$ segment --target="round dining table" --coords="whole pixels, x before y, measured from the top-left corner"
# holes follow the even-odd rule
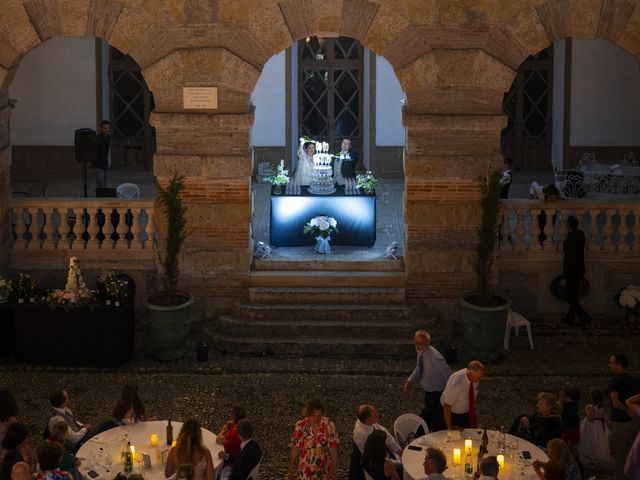
[[[460,480],[464,479],[465,439],[471,439],[472,463],[474,474],[477,469],[477,460],[483,430],[467,429],[460,432],[447,430],[430,433],[414,440],[405,449],[402,456],[402,462],[404,474],[404,480],[418,480],[426,478],[423,465],[427,448],[432,447],[442,449],[447,459],[447,468],[444,473],[444,477]],[[547,455],[537,446],[521,438],[506,434],[506,447],[504,451],[504,464],[499,474],[500,480],[532,480],[538,478],[533,468],[533,461],[538,460],[545,462],[549,461]],[[499,455],[498,442],[499,433],[495,431],[488,431],[489,443],[487,456]],[[454,449],[459,449],[461,456],[459,464],[453,464]]]
[[[165,480],[164,465],[170,446],[166,444],[166,433],[167,421],[146,421],[127,425],[118,426],[100,433],[90,439],[81,446],[76,455],[81,461],[81,465],[78,469],[80,474],[87,480],[112,480],[120,472],[124,473],[124,465],[121,459],[121,446],[125,437],[135,449],[135,456],[132,473],[141,473],[145,480]],[[217,454],[223,450],[223,446],[216,443],[216,435],[210,431],[202,428],[202,434],[203,444],[211,451],[214,467],[218,466],[221,461]],[[182,422],[172,421],[174,441],[178,436]],[[152,445],[152,435],[157,436],[157,445]]]

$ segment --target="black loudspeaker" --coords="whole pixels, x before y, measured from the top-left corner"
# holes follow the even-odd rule
[[[116,188],[107,188],[97,187],[96,190],[96,197],[99,198],[113,198],[117,197],[117,193]]]
[[[93,163],[95,162],[97,149],[96,144],[96,133],[93,129],[85,128],[80,129],[76,129],[74,139],[76,160],[84,163],[88,162]]]

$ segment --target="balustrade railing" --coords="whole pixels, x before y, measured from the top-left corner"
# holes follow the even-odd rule
[[[555,202],[546,204],[536,200],[504,200],[502,206],[502,219],[499,235],[501,250],[530,251],[560,250],[568,231],[566,220],[571,215],[576,216],[585,235],[587,249],[591,251],[627,251],[640,250],[640,202],[615,202],[582,200]]]
[[[96,250],[135,250],[152,249],[156,231],[153,216],[153,199],[108,199],[104,198],[92,199],[14,199],[11,203],[11,209],[13,248],[17,250],[45,249]]]

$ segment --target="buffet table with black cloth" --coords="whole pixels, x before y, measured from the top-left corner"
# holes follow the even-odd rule
[[[315,244],[315,238],[311,235],[303,233],[304,226],[315,216],[324,215],[336,218],[338,232],[331,235],[331,245],[352,246],[373,246],[376,239],[376,195],[346,195],[343,186],[336,186],[336,192],[330,195],[318,195],[308,194],[308,187],[302,187],[302,193],[297,195],[282,194],[278,195],[271,194],[270,227],[270,245],[277,247],[283,247],[306,246]]]
[[[65,366],[115,367],[126,363],[132,356],[134,341],[134,307],[132,302],[126,302],[118,307],[103,305],[96,306],[93,310],[86,308],[73,309],[67,312],[63,309],[51,309],[45,304],[11,304],[14,332],[14,352],[16,360],[34,363]]]

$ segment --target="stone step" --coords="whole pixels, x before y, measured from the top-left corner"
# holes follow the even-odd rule
[[[289,357],[307,357],[366,358],[371,357],[380,358],[389,357],[409,359],[415,359],[415,352],[411,339],[401,338],[347,338],[325,337],[284,339],[264,338],[245,338],[238,335],[232,335],[210,332],[209,335],[211,343],[217,350],[224,353]]]
[[[249,287],[249,298],[250,302],[288,304],[361,304],[365,305],[392,304],[397,304],[405,301],[405,288],[368,287],[370,288],[318,287]]]
[[[333,260],[329,257],[322,257],[318,259],[290,260],[281,258],[275,259],[254,259],[251,267],[253,271],[326,271],[387,271],[404,272],[404,261],[402,258],[398,260],[393,260],[382,258],[379,260],[354,260],[348,259]]]
[[[396,305],[380,305],[370,306],[366,305],[346,304],[341,305],[335,304],[316,304],[296,305],[241,302],[237,302],[234,307],[234,315],[241,318],[260,320],[325,320],[329,318],[335,322],[343,321],[347,322],[366,321],[401,321],[409,319],[417,312],[419,306],[416,302]]]
[[[214,324],[219,332],[242,332],[242,337],[251,337],[256,341],[267,338],[287,338],[299,341],[310,338],[327,337],[334,341],[339,338],[410,338],[416,327],[400,321],[353,321],[349,322],[341,321],[334,321],[329,317],[322,320],[268,320],[264,321],[223,315],[218,318]]]
[[[250,286],[255,287],[268,286],[279,287],[359,287],[405,287],[405,277],[404,272],[396,271],[313,271],[306,270],[294,271],[273,271],[254,271],[250,273]]]

